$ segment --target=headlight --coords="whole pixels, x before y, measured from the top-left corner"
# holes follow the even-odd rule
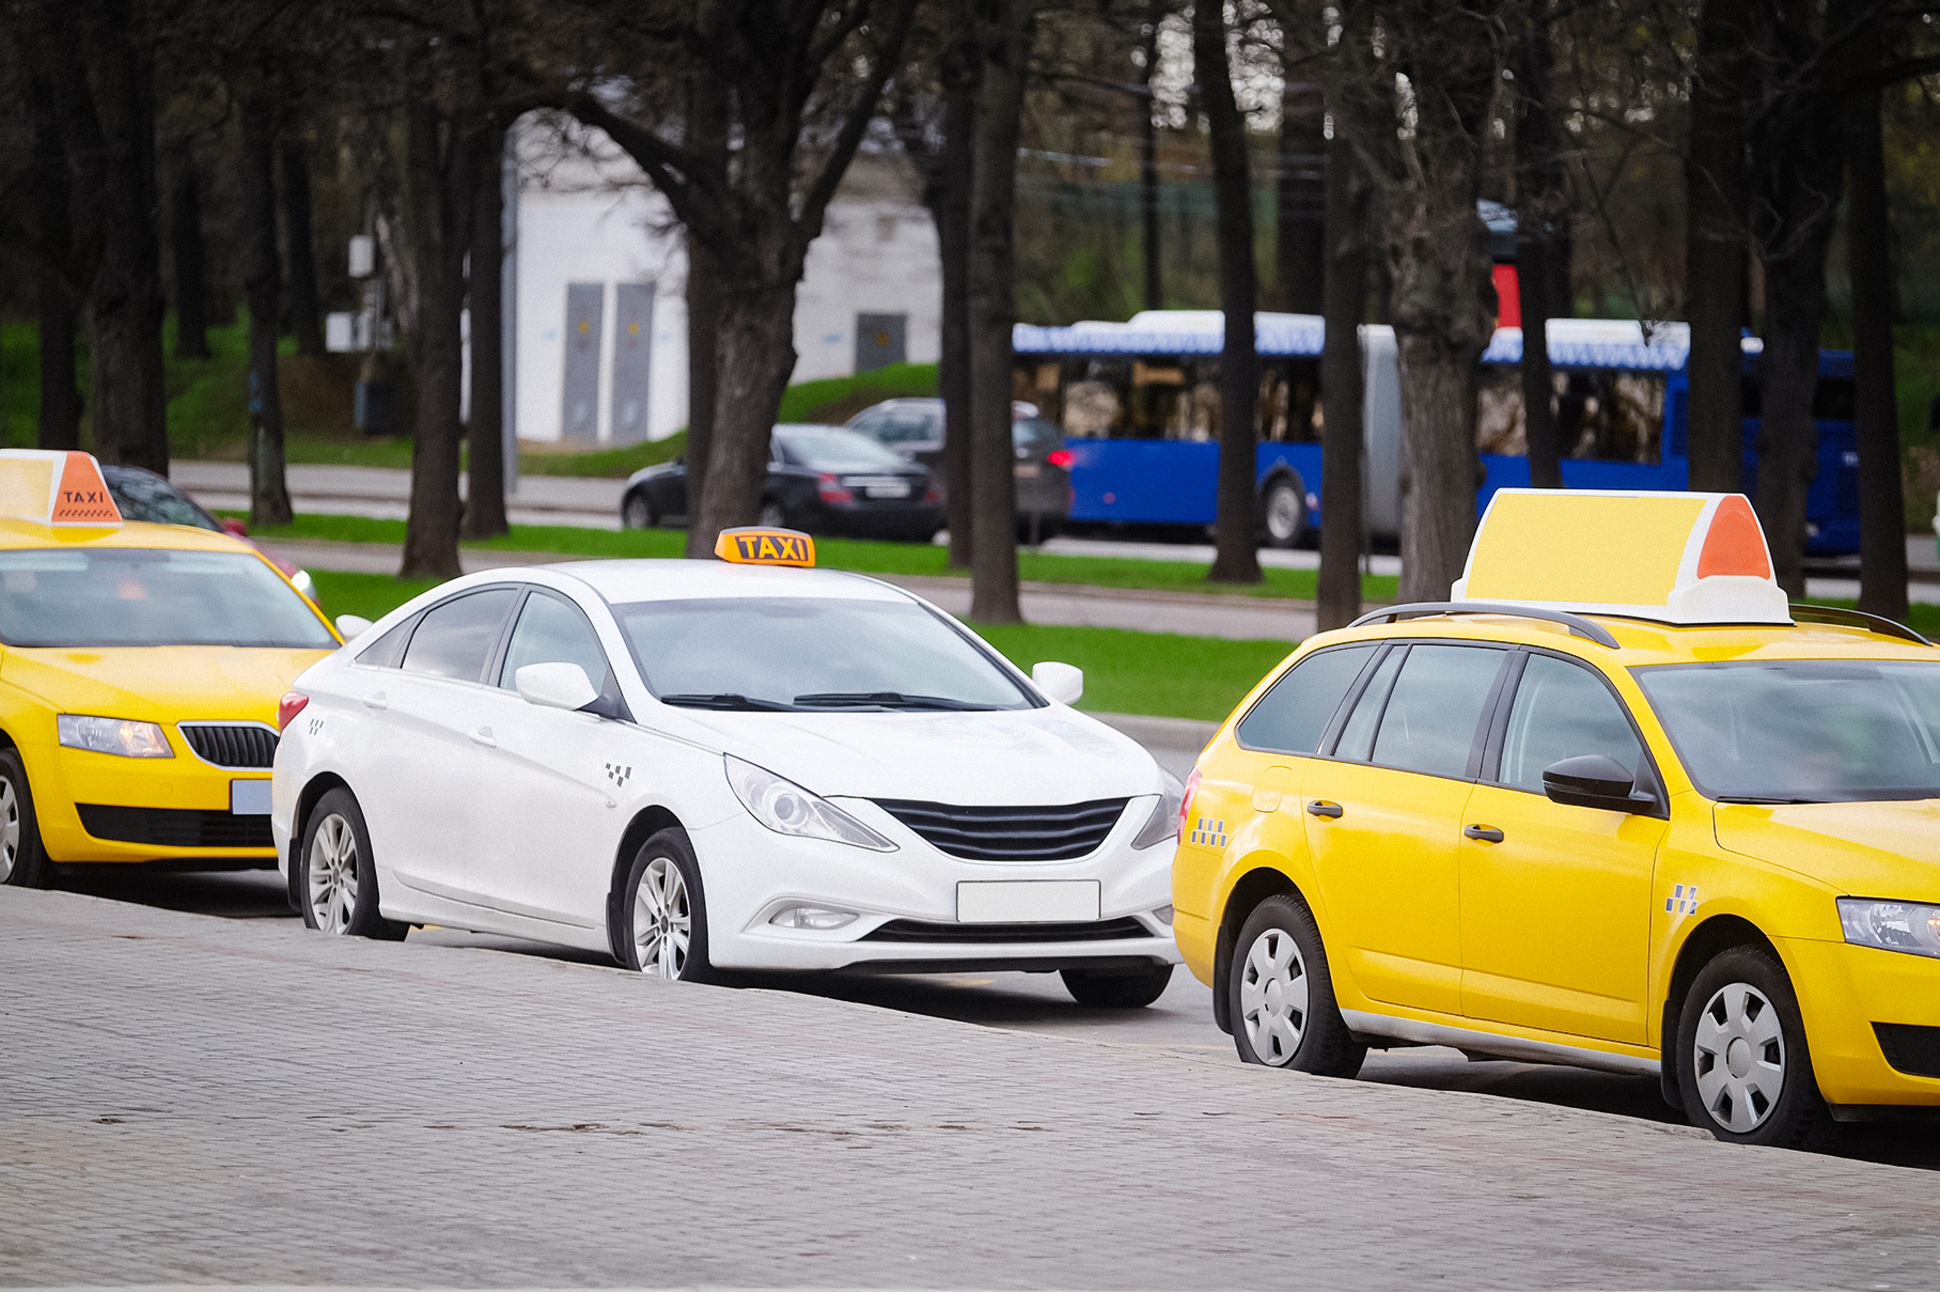
[[[113,755],[137,758],[170,758],[174,755],[162,728],[154,723],[104,717],[61,714],[57,716],[58,741],[62,746]]]
[[[1133,849],[1145,849],[1170,840],[1177,841],[1180,811],[1184,795],[1184,786],[1172,775],[1162,769],[1163,791],[1150,816],[1132,843]]]
[[[898,846],[829,803],[788,780],[730,755],[724,757],[727,778],[737,798],[755,819],[766,828],[785,835],[833,841],[882,852],[894,851]]]
[[[1940,906],[1841,897],[1837,902],[1846,941],[1853,944],[1940,958]]]

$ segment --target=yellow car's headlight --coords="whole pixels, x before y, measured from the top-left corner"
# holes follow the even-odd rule
[[[57,716],[58,741],[62,746],[113,755],[137,758],[172,758],[174,754],[161,727],[155,723],[105,717],[62,714]]]
[[[1923,904],[1840,897],[1837,902],[1846,942],[1855,944],[1940,958],[1940,906]]]

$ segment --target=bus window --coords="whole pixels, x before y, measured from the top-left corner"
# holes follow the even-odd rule
[[[1572,369],[1553,372],[1553,408],[1561,456],[1567,459],[1617,461],[1654,465],[1660,463],[1665,379],[1658,374],[1622,370]],[[1517,456],[1526,454],[1526,434],[1519,368],[1492,365],[1484,368],[1477,385],[1477,452]]]

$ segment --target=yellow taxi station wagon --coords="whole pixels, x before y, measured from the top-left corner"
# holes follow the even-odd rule
[[[46,880],[49,863],[156,862],[201,868],[274,867],[269,798],[280,699],[300,672],[341,644],[325,617],[260,553],[239,539],[193,527],[123,522],[95,460],[83,452],[0,450],[0,883],[34,886]]]
[[[1186,964],[1214,989],[1216,1016],[1244,1060],[1343,1077],[1356,1075],[1369,1046],[1444,1044],[1475,1054],[1659,1075],[1666,1098],[1722,1140],[1794,1145],[1814,1142],[1829,1120],[1875,1116],[1888,1106],[1940,1104],[1940,652],[1908,628],[1851,612],[1787,606],[1752,509],[1742,496],[1503,490],[1494,497],[1450,602],[1395,607],[1307,641],[1239,706],[1200,757],[1184,802],[1174,880],[1176,938]]]

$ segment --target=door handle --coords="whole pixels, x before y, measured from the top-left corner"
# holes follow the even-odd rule
[[[1343,808],[1338,804],[1322,800],[1314,800],[1307,804],[1306,811],[1310,814],[1320,818],[1337,819],[1343,815]]]
[[[380,691],[365,697],[362,702],[367,708],[380,711],[388,708],[386,694]]]
[[[1465,826],[1463,833],[1466,838],[1493,843],[1501,843],[1504,839],[1504,834],[1500,829],[1474,824]]]
[[[489,726],[483,726],[470,733],[470,738],[473,742],[489,748],[496,748],[496,740]]]

